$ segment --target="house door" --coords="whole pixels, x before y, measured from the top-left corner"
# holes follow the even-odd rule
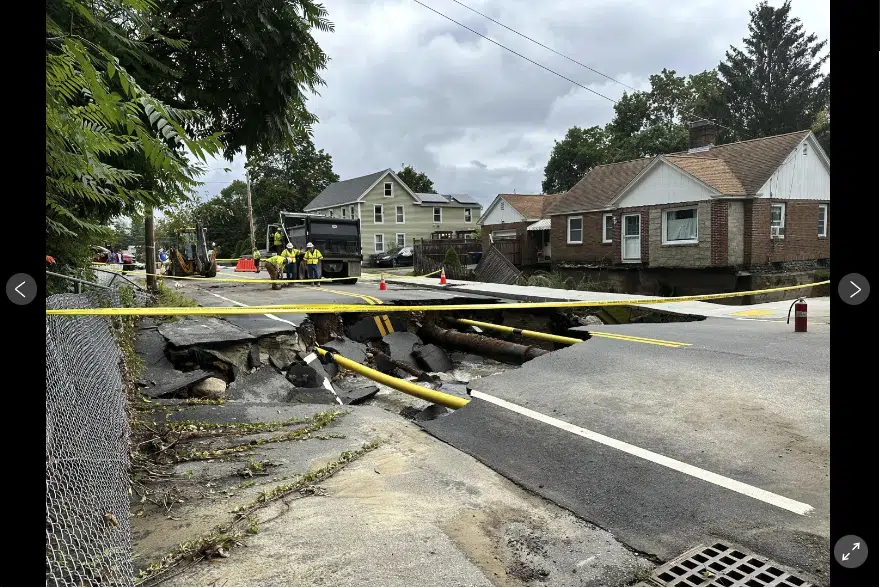
[[[623,215],[622,246],[622,261],[641,261],[641,255],[640,218],[639,214]]]
[[[542,231],[543,239],[544,242],[543,247],[543,251],[545,259],[551,259],[551,247],[550,230],[546,231]]]

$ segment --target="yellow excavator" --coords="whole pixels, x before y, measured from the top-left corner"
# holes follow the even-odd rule
[[[170,250],[168,276],[193,276],[198,275],[209,278],[217,276],[216,252],[213,248],[208,248],[207,229],[202,227],[200,222],[195,222],[196,226],[176,230],[176,246]]]

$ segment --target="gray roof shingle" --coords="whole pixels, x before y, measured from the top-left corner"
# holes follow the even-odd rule
[[[311,210],[339,205],[354,201],[359,197],[374,183],[391,170],[387,169],[375,173],[334,183],[328,186],[303,209],[307,212]]]

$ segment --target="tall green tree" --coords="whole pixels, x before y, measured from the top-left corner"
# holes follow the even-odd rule
[[[433,181],[423,172],[418,172],[410,165],[406,165],[399,171],[395,173],[414,193],[427,193],[436,194]]]
[[[198,127],[205,134],[221,133],[225,157],[229,160],[244,147],[249,155],[259,150],[269,150],[286,146],[296,134],[307,133],[317,118],[307,110],[306,99],[325,83],[320,74],[329,60],[312,35],[314,30],[328,32],[335,30],[324,7],[313,0],[153,0],[157,7],[151,18],[152,30],[142,35],[133,22],[127,33],[147,45],[151,60],[169,64],[175,71],[174,77],[153,68],[150,62],[134,59],[129,66],[142,71],[145,84],[170,105],[180,108],[195,108],[207,113],[207,123]]]
[[[690,123],[700,119],[716,119],[722,110],[720,85],[716,71],[712,70],[688,76],[678,76],[674,70],[663,69],[661,73],[650,76],[651,91],[624,94],[615,106],[615,118],[604,128],[608,138],[607,162],[615,162],[680,151],[687,149]],[[728,139],[722,131],[719,135],[719,144]]]
[[[194,217],[200,220],[202,224],[208,231],[209,240],[216,243],[220,250],[222,257],[235,257],[245,253],[250,253],[249,224],[247,208],[247,184],[240,180],[236,180],[221,190],[220,194],[197,206],[194,211]],[[261,242],[258,234],[257,243]]]
[[[107,223],[118,214],[135,212],[144,206],[160,206],[185,198],[196,184],[200,168],[192,162],[220,153],[222,147],[216,137],[206,133],[195,139],[189,130],[201,123],[198,111],[170,107],[141,86],[140,81],[121,64],[120,55],[152,63],[142,44],[126,38],[117,22],[133,22],[147,31],[154,6],[145,0],[107,0],[99,4],[77,0],[48,0],[46,12],[46,253],[56,258],[60,266],[83,266],[91,256],[87,246],[108,237]],[[112,19],[104,18],[109,13],[116,15]],[[159,70],[164,65],[151,64]]]
[[[277,221],[279,211],[299,212],[330,184],[339,181],[339,176],[333,171],[332,157],[322,149],[316,149],[310,137],[306,135],[301,134],[294,137],[294,148],[256,154],[247,167],[251,178],[252,200],[256,236],[258,244],[268,223]]]
[[[762,1],[750,13],[749,36],[743,39],[744,49],[731,46],[726,53],[726,60],[719,65],[722,95],[729,112],[723,119],[725,125],[733,128],[738,140],[776,135],[810,128],[819,114],[830,101],[830,77],[823,74],[821,69],[831,55],[826,50],[827,40],[819,41],[816,35],[805,33],[801,20],[791,15],[791,1],[787,0],[777,9]]]
[[[566,133],[565,137],[560,141],[555,141],[549,160],[545,167],[542,189],[545,194],[564,192],[572,187],[592,168],[605,162],[608,139],[606,132],[600,127],[594,126],[589,128],[572,127]]]
[[[819,113],[811,129],[825,152],[830,157],[830,104]]]

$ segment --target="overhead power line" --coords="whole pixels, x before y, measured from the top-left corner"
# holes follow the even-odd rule
[[[617,101],[585,86],[519,53],[463,24],[425,4],[418,0],[412,0],[415,2],[444,18],[462,27],[484,39],[527,61],[577,86],[601,97],[617,105]]]
[[[545,49],[607,79],[636,92],[641,91],[631,86],[562,53],[516,30],[469,6],[458,0],[451,0],[457,4],[475,13]],[[415,2],[448,20],[458,25],[504,49],[579,87],[608,100],[614,104],[618,102],[567,77],[531,59],[476,31],[418,0],[412,0]],[[713,120],[700,115],[693,111],[683,109],[684,113],[694,116],[698,120],[710,120],[718,126],[728,130],[733,130]],[[689,123],[695,121],[689,121],[682,118],[683,122]]]

